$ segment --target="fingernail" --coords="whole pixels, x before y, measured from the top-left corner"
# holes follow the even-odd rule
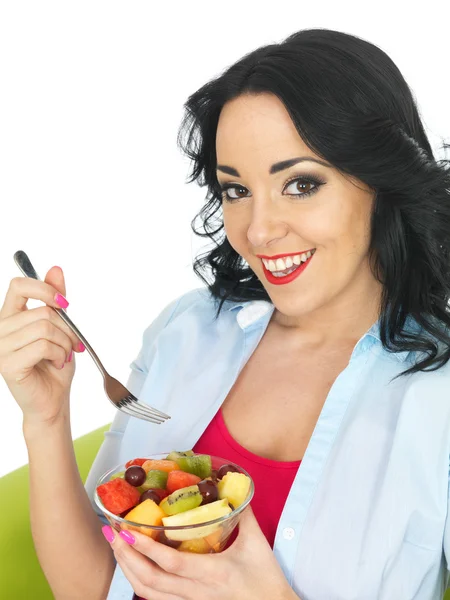
[[[71,350],[71,351],[68,358],[66,362],[71,362],[73,357],[73,350]]]
[[[104,536],[109,543],[112,543],[115,537],[113,530],[111,526],[106,526],[106,525],[102,527],[102,532]]]
[[[85,347],[83,343],[81,342],[80,341],[78,345],[79,351],[79,352],[83,352],[85,351]]]
[[[66,309],[69,305],[69,303],[63,295],[59,293],[57,293],[54,298],[56,303],[62,308]]]
[[[133,535],[127,531],[123,530],[121,530],[119,534],[122,539],[126,542],[131,545],[135,543],[135,539]]]
[[[65,365],[65,363],[63,363],[60,368],[61,369],[63,369]]]

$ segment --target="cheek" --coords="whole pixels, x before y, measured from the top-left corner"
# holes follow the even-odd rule
[[[316,218],[307,223],[308,230],[311,234],[311,239],[319,245],[331,247],[337,252],[345,253],[349,251],[361,253],[366,253],[370,242],[370,213],[360,207],[356,207],[356,210],[350,210],[346,204],[340,204],[337,210],[323,213],[320,218]]]
[[[247,239],[246,234],[248,227],[246,221],[245,215],[235,210],[225,208],[223,211],[223,216],[224,230],[230,244],[236,250],[247,244]]]

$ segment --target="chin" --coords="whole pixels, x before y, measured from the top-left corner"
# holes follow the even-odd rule
[[[294,318],[304,316],[312,313],[320,306],[316,299],[316,301],[304,299],[304,301],[298,297],[291,300],[284,298],[280,298],[278,293],[272,294],[268,292],[272,302],[276,310],[283,315]]]

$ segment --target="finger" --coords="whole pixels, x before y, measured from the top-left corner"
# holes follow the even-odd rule
[[[43,360],[49,360],[56,369],[61,369],[65,366],[66,356],[65,350],[59,346],[48,341],[41,339],[7,356],[0,356],[0,373],[6,378],[10,375],[14,375],[16,381],[20,381],[24,379],[33,368],[35,366]]]
[[[147,586],[138,579],[133,571],[129,568],[127,564],[123,564],[116,556],[117,561],[121,568],[126,578],[130,583],[136,595],[140,598],[151,600],[186,600],[186,597],[160,591],[154,588]]]
[[[64,274],[61,268],[57,266],[53,266],[47,273],[44,279],[45,282],[52,286],[57,290],[65,297],[66,295],[66,290],[65,279]]]
[[[3,306],[0,312],[0,318],[5,318],[24,310],[29,299],[33,299],[40,300],[46,304],[58,308],[67,306],[68,304],[57,289],[47,283],[27,277],[18,277],[11,280],[4,302]]]
[[[72,340],[60,329],[48,320],[42,319],[31,323],[7,336],[0,339],[0,355],[7,354],[21,349],[28,345],[40,340],[46,340],[62,348],[68,357],[72,349]]]
[[[181,593],[186,586],[186,580],[177,575],[166,572],[150,560],[146,555],[136,548],[136,544],[131,545],[115,532],[115,537],[111,545],[117,560],[124,571],[126,570],[141,587],[134,590],[138,594],[142,594],[145,598],[145,592],[152,591],[152,600],[155,598],[154,592],[160,592],[164,594],[162,597],[166,600],[167,594],[172,594],[171,598],[179,598],[178,593]],[[127,536],[127,539],[135,539],[135,532],[130,536],[130,532],[122,530],[121,534]],[[158,542],[153,543],[161,545]]]
[[[155,562],[163,571],[189,579],[198,578],[196,576],[200,573],[204,574],[207,560],[214,555],[203,555],[201,564],[198,563],[199,556],[192,553],[182,552],[158,542],[146,535],[133,531],[132,535],[135,541],[132,545],[132,547]]]
[[[273,552],[267,540],[267,539],[262,531],[250,505],[248,505],[241,514],[239,522],[239,533],[233,545],[226,551],[243,552],[243,547],[246,547],[245,554],[251,551],[247,549],[250,545],[255,552],[268,551]]]
[[[62,334],[67,336],[70,341],[72,348],[76,351],[80,352],[79,342],[78,338],[53,309],[48,306],[43,306],[33,309],[20,312],[4,319],[0,320],[0,341],[15,332],[18,332],[40,321],[46,321],[49,325],[58,329]],[[17,349],[26,344],[20,344]]]

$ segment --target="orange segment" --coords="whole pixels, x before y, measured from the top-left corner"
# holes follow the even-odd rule
[[[210,534],[203,538],[206,543],[217,552],[219,552],[221,539],[223,535],[223,527],[219,526],[219,528],[214,531]]]
[[[159,506],[153,500],[147,499],[128,512],[125,517],[128,520],[145,525],[158,526],[162,524],[162,518],[165,514]],[[144,527],[140,528],[135,526],[122,524],[122,528],[130,529],[138,531],[150,537],[155,537],[158,532],[150,530]]]
[[[157,460],[149,459],[143,463],[142,467],[147,473],[151,470],[158,470],[168,472],[175,470],[179,470],[179,465],[175,461],[167,460]]]

